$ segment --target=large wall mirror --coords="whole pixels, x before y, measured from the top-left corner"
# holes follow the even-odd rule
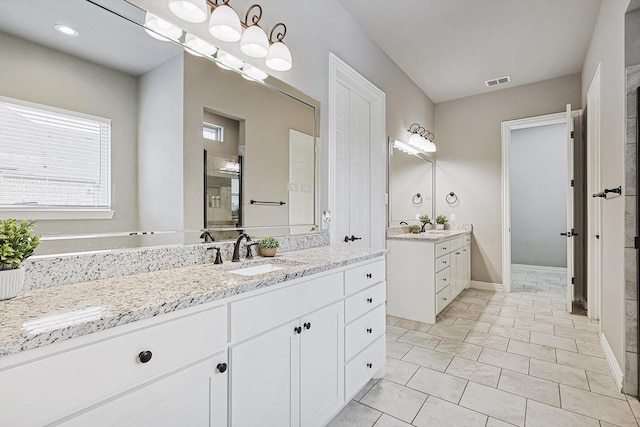
[[[22,121],[28,131],[36,128],[46,148],[28,149],[33,139],[7,140],[6,121],[0,122],[4,145],[24,148],[22,152],[0,154],[0,185],[16,181],[34,183],[64,182],[57,187],[84,185],[92,198],[94,182],[108,183],[109,197],[82,210],[54,202],[46,206],[22,189],[0,201],[0,217],[35,219],[43,241],[36,255],[165,244],[198,243],[202,230],[209,229],[217,241],[235,238],[241,230],[255,236],[268,235],[278,236],[318,232],[318,128],[319,102],[270,76],[262,82],[247,80],[242,74],[220,67],[211,56],[189,54],[180,42],[153,39],[143,29],[146,11],[125,0],[96,1],[4,0],[0,3],[0,100],[4,109],[0,113]],[[97,145],[106,136],[86,137],[88,119],[109,124],[110,147],[100,155],[67,150],[66,139],[73,132],[79,141]],[[67,161],[68,174],[54,172],[48,161],[55,157]],[[53,26],[62,23],[77,29],[77,37],[57,33]],[[110,169],[110,182],[104,172],[84,171],[94,163]],[[52,193],[51,187],[36,187],[32,192]],[[34,120],[34,116],[47,115],[45,120]]]
[[[403,222],[410,224],[417,224],[419,215],[428,215],[434,223],[434,200],[435,182],[434,159],[424,154],[404,151],[395,144],[396,138],[389,137],[389,159],[388,163],[389,173],[389,210],[388,214],[389,226],[396,226]]]

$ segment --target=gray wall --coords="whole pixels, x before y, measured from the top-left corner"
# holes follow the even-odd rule
[[[624,154],[625,136],[625,25],[625,13],[630,0],[605,0],[602,4],[582,71],[582,102],[586,105],[587,93],[599,63],[601,63],[601,145],[601,183],[604,188],[612,188],[623,185],[623,194],[626,194]],[[606,340],[610,346],[620,367],[624,369],[625,361],[624,289],[625,205],[624,197],[612,197],[602,202],[602,218],[603,226],[601,234],[603,249],[603,287],[601,309],[601,329]]]
[[[112,123],[112,209],[116,212],[112,220],[39,220],[36,227],[39,233],[88,233],[133,230],[138,227],[137,196],[137,161],[136,142],[137,102],[137,79],[124,73],[20,39],[0,32],[0,95],[111,119]]]
[[[501,173],[501,121],[531,117],[565,111],[567,103],[571,103],[574,109],[579,109],[581,105],[580,89],[581,85],[580,74],[559,78],[437,104],[435,111],[435,131],[438,150],[436,160],[436,214],[449,215],[456,212],[456,222],[473,224],[474,229],[472,245],[472,280],[501,284],[502,254]],[[453,207],[446,203],[444,196],[452,190],[458,195],[459,203]]]
[[[566,124],[555,124],[514,130],[511,133],[510,160],[512,263],[539,266],[566,267],[566,238],[559,234],[567,231],[567,167]]]

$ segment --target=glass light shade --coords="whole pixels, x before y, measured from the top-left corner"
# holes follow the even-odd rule
[[[421,149],[426,145],[426,140],[422,137],[419,135],[415,133],[413,133],[410,137],[408,141],[408,144],[414,147]]]
[[[245,63],[242,69],[243,72],[242,77],[248,80],[253,80],[264,81],[268,76],[268,74],[262,70],[249,64]]]
[[[210,56],[214,55],[218,49],[217,47],[189,33],[187,33],[185,40],[185,44],[189,49],[186,51],[196,56],[204,56],[202,55]]]
[[[169,0],[168,6],[172,13],[183,20],[194,23],[200,23],[205,21],[208,17],[208,8],[205,0]]]
[[[152,37],[158,40],[167,41],[167,39],[178,40],[182,35],[183,31],[178,27],[152,14],[147,12],[145,16],[145,31]]]
[[[418,150],[400,141],[396,140],[395,139],[393,146],[393,147],[411,155],[415,155],[418,154]]]
[[[240,41],[240,48],[243,53],[251,57],[260,58],[266,57],[269,52],[269,44],[267,36],[262,28],[257,25],[252,25],[245,30]]]
[[[56,24],[54,27],[55,30],[65,35],[74,37],[79,35],[79,32],[73,28],[69,26],[62,24]]]
[[[437,149],[435,143],[432,141],[427,141],[427,145],[426,150],[428,152],[436,152]]]
[[[270,68],[277,71],[286,71],[292,68],[292,60],[291,53],[288,47],[282,42],[279,41],[272,44],[269,49],[269,52],[265,60],[265,64]]]
[[[231,69],[240,70],[244,64],[244,61],[234,56],[229,54],[225,51],[219,50],[216,58],[219,62],[215,63],[221,68],[226,69]]]
[[[240,21],[238,16],[234,10],[229,6],[224,4],[219,6],[212,12],[209,24],[209,32],[215,37],[220,40],[228,42],[235,42],[241,39],[242,34]]]

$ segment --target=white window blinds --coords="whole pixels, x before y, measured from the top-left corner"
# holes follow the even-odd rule
[[[110,184],[111,120],[46,106],[0,97],[0,207],[40,209],[55,208],[91,208],[102,209],[109,208],[111,203]]]

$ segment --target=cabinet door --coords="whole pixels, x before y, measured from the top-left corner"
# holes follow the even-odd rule
[[[221,427],[227,425],[227,374],[220,372],[217,368],[218,364],[226,362],[226,353],[180,371],[128,393],[123,394],[78,416],[74,417],[56,425],[66,427],[107,426],[121,427],[138,426],[171,427],[182,425],[198,427]]]
[[[299,426],[299,392],[298,388],[299,368],[299,347],[300,335],[293,329],[300,327],[299,321],[294,321],[260,335],[244,343],[230,349],[230,370],[231,426],[236,427],[256,426],[267,427],[276,427]]]
[[[461,287],[462,289],[468,287],[470,284],[470,276],[471,278],[470,272],[471,262],[470,258],[471,254],[470,247],[469,245],[462,247],[461,252],[462,267],[460,275]]]
[[[300,410],[301,426],[308,427],[325,425],[329,420],[325,418],[332,415],[343,405],[344,399],[344,307],[343,303],[339,302],[302,318],[303,329],[300,339]]]
[[[462,267],[461,264],[461,250],[456,250],[450,253],[451,261],[449,294],[450,300],[454,300],[460,291],[460,272]]]

